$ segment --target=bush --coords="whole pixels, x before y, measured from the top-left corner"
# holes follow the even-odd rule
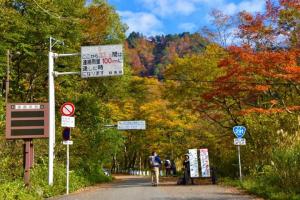
[[[64,194],[66,191],[66,168],[61,164],[56,163],[54,173],[54,182],[53,186],[48,186],[48,166],[44,165],[40,165],[35,167],[31,172],[31,186],[27,188],[25,187],[22,179],[17,180],[0,184],[0,199],[11,200],[31,200],[41,199],[57,195]],[[98,166],[88,172],[83,170],[78,170],[70,171],[70,182],[69,189],[71,193],[83,187],[91,185],[96,183],[107,182],[113,179],[104,175],[103,171]]]
[[[224,183],[229,185],[238,186],[252,193],[269,199],[276,200],[285,200],[287,199],[300,200],[300,144],[296,144],[284,149],[276,149],[273,153],[271,157],[272,163],[268,165],[263,166],[262,170],[253,172],[249,177],[245,178],[242,183],[237,180],[223,179]]]
[[[25,188],[24,184],[22,180],[16,180],[16,181],[0,184],[0,199],[11,200],[33,200],[42,199],[42,197],[37,194],[33,189],[29,189]]]

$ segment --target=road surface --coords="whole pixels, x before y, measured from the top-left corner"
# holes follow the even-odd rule
[[[217,185],[177,185],[173,182],[162,182],[160,186],[156,187],[151,186],[149,178],[140,177],[134,176],[117,176],[115,183],[96,186],[88,188],[85,190],[71,194],[68,196],[63,196],[50,199],[53,200],[260,200],[258,198],[244,194],[234,188],[228,187],[224,187]]]

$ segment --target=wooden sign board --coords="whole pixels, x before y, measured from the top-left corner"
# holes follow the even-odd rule
[[[49,107],[48,103],[11,103],[7,104],[6,111],[6,139],[22,139],[43,138],[48,138],[49,126]]]

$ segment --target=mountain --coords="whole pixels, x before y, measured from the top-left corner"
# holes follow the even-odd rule
[[[164,70],[168,64],[172,62],[175,57],[183,57],[183,56],[195,53],[199,53],[203,51],[208,42],[204,37],[197,33],[192,34],[187,32],[180,34],[174,34],[164,35],[152,37],[146,37],[139,33],[133,32],[126,38],[125,49],[127,59],[126,61],[132,69],[134,74],[142,76],[156,76],[162,79]]]

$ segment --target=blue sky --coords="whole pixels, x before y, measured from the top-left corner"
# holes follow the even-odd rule
[[[129,26],[128,34],[133,31],[140,32],[147,36],[174,33],[181,33],[186,31],[193,32],[197,31],[202,27],[210,24],[210,19],[209,14],[213,8],[219,9],[225,13],[232,15],[244,10],[251,12],[258,12],[264,10],[265,4],[265,0],[108,0],[109,4],[114,6],[121,17],[123,22]]]

